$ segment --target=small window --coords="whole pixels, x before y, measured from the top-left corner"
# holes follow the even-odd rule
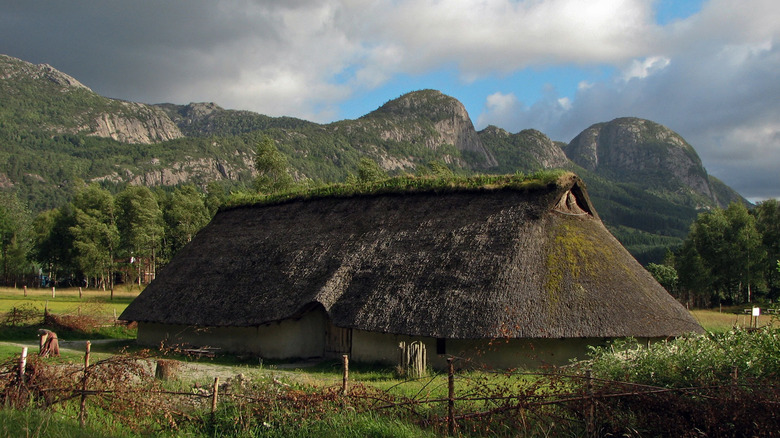
[[[436,343],[436,354],[441,355],[447,354],[446,353],[446,339],[444,338],[437,338]]]

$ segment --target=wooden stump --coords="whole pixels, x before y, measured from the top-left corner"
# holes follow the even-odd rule
[[[39,356],[42,357],[52,356],[59,357],[60,355],[58,340],[56,333],[52,331],[45,329],[38,329],[39,343]]]
[[[178,378],[178,373],[181,366],[181,362],[174,360],[170,360],[162,359],[157,361],[157,364],[155,372],[155,378],[161,380],[170,380]]]

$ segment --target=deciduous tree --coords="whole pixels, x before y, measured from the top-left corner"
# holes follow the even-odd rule
[[[157,259],[164,233],[164,223],[162,213],[155,196],[150,189],[144,186],[130,186],[116,196],[117,212],[117,225],[121,236],[120,245],[127,255],[136,261],[139,285],[143,282],[144,276],[143,268],[144,262],[148,262],[151,278],[155,277]]]
[[[168,200],[164,213],[164,217],[166,225],[166,236],[167,244],[172,255],[191,240],[195,234],[209,222],[210,215],[205,203],[204,195],[199,192],[193,185],[187,185],[182,187],[176,188]]]
[[[120,239],[116,221],[115,204],[114,199],[110,192],[93,184],[81,188],[74,197],[74,224],[70,230],[74,238],[74,246],[77,264],[86,277],[99,279],[104,290],[108,286],[113,289],[114,260]]]
[[[755,220],[744,205],[740,203],[733,203],[726,210],[718,209],[700,214],[694,223],[677,259],[677,268],[682,286],[698,295],[709,294],[712,299],[724,299],[729,302],[751,301],[755,286],[763,286],[765,259],[766,255],[761,243],[761,234],[757,231]]]
[[[54,209],[40,213],[33,221],[33,259],[39,263],[51,279],[56,279],[61,273],[72,272],[76,269],[74,261],[74,239],[71,229],[75,224],[75,219],[72,207],[69,203],[61,208]]]
[[[258,144],[256,151],[255,164],[255,168],[258,173],[255,183],[255,188],[260,192],[268,194],[282,191],[288,189],[293,185],[294,181],[288,170],[289,165],[286,156],[281,153],[277,148],[273,140],[268,137],[264,137]]]
[[[370,158],[364,157],[360,160],[358,167],[357,178],[359,182],[369,182],[381,180],[387,178],[388,176],[385,170],[380,167],[378,163]]]
[[[780,260],[780,201],[773,199],[759,203],[752,211],[756,219],[756,228],[761,235],[764,249],[767,252],[766,263],[762,270],[766,273],[766,280],[771,293],[770,298],[775,299],[780,298],[780,271],[774,269],[773,262]]]
[[[29,219],[30,215],[22,202],[12,193],[0,192],[0,262],[2,269],[3,281],[7,284],[14,283],[18,279],[31,272],[32,268],[27,256],[30,249],[31,228]]]

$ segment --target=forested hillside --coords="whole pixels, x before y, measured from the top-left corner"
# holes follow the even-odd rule
[[[323,125],[289,117],[271,117],[246,111],[226,110],[213,103],[169,104],[151,105],[120,101],[99,96],[77,80],[46,65],[35,65],[0,54],[0,179],[0,187],[20,200],[33,215],[69,203],[83,183],[96,183],[114,195],[131,185],[143,185],[168,191],[188,183],[205,192],[208,185],[223,192],[251,190],[257,173],[253,163],[259,143],[269,137],[288,163],[294,181],[310,184],[344,181],[357,174],[360,163],[369,159],[390,175],[421,172],[433,165],[443,166],[454,174],[534,172],[541,169],[563,168],[575,171],[586,181],[597,211],[611,230],[641,262],[658,261],[669,248],[680,245],[697,213],[735,201],[745,202],[737,193],[707,174],[692,145],[665,127],[642,119],[620,119],[591,126],[569,143],[554,142],[543,133],[530,128],[513,134],[493,125],[477,133],[462,103],[433,89],[413,92],[387,102],[363,117]]]

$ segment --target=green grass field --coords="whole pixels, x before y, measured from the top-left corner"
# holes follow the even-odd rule
[[[270,405],[250,405],[233,401],[222,404],[216,417],[194,411],[188,413],[190,421],[182,421],[179,429],[172,429],[163,436],[178,437],[225,436],[372,436],[403,437],[433,436],[439,428],[422,426],[425,418],[441,417],[444,411],[441,403],[415,403],[422,400],[447,400],[447,376],[440,373],[409,381],[395,375],[393,368],[354,363],[350,368],[350,390],[369,399],[378,394],[390,401],[410,400],[411,414],[403,414],[405,407],[389,412],[361,412],[333,409],[323,394],[340,385],[342,375],[340,361],[321,362],[315,366],[271,361],[259,366],[257,361],[230,355],[220,355],[214,358],[194,358],[170,352],[150,352],[187,363],[176,381],[166,383],[168,390],[188,392],[195,386],[207,388],[218,374],[227,377],[241,374],[258,383],[266,382],[273,392],[289,386],[292,395],[302,401],[288,398],[270,399]],[[36,437],[73,436],[149,436],[124,424],[128,419],[92,404],[87,429],[79,428],[76,420],[77,406],[73,403],[63,403],[50,410],[23,409],[17,410],[0,410],[0,436],[32,436]],[[0,289],[0,320],[15,308],[33,308],[42,313],[46,305],[52,314],[86,315],[109,319],[123,310],[139,294],[138,290],[116,290],[112,301],[108,291],[84,290],[80,299],[77,289],[56,290],[53,298],[50,289],[28,290],[26,298],[22,289]],[[538,376],[470,371],[462,371],[457,374],[456,385],[460,399],[457,404],[459,412],[481,412],[497,403],[482,401],[481,396],[500,397],[508,394],[525,393],[532,397],[568,390],[568,384],[558,379],[548,384]],[[56,330],[66,345],[61,357],[46,359],[47,363],[80,364],[83,360],[83,340],[105,339],[92,344],[92,362],[109,358],[129,346],[132,351],[136,332],[110,323],[96,331]],[[697,310],[690,312],[708,332],[725,332],[736,326],[747,327],[751,319],[740,308],[723,310]],[[30,355],[37,353],[36,332],[39,325],[24,327],[3,327],[0,333],[0,360],[18,356],[22,346],[28,346]],[[513,433],[522,430],[533,436],[549,434],[553,426],[537,418],[524,429],[508,429]],[[779,325],[776,317],[761,316],[757,325]],[[496,431],[501,430],[501,419],[493,422],[475,424],[488,424]],[[580,431],[574,425],[572,429],[555,428],[555,432]],[[305,409],[299,405],[305,400],[310,400]],[[154,419],[163,425],[164,419]],[[128,421],[129,425],[143,423]]]
[[[140,292],[137,287],[123,288],[115,289],[112,300],[110,291],[104,291],[100,289],[83,289],[80,298],[78,288],[56,288],[53,294],[51,288],[28,288],[25,297],[25,291],[21,288],[0,288],[0,314],[11,312],[14,308],[31,307],[39,309],[42,314],[46,307],[50,313],[61,314],[85,314],[98,317],[113,317],[114,313],[118,316]]]
[[[694,310],[690,312],[694,317],[705,330],[713,332],[720,333],[727,331],[735,327],[750,327],[751,321],[750,316],[742,312],[742,307],[723,309],[723,311],[715,310]],[[780,321],[777,315],[763,315],[758,317],[757,326],[761,327],[769,325],[776,327],[780,326]]]

